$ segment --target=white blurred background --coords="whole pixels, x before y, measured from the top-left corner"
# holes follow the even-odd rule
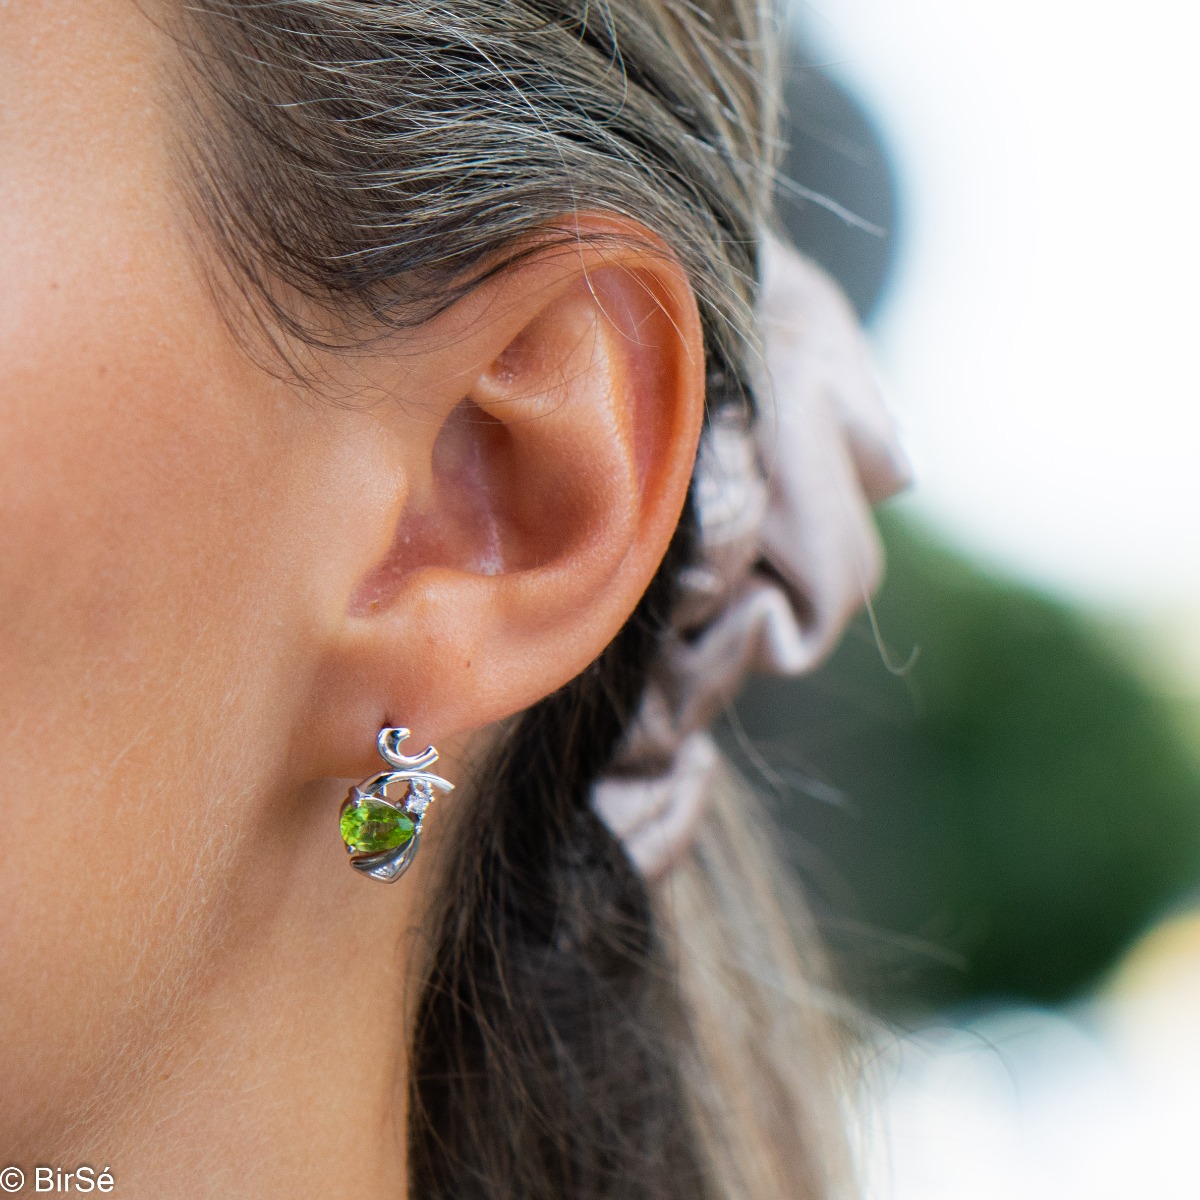
[[[795,0],[793,14],[810,56],[858,98],[879,128],[896,169],[901,213],[897,264],[873,327],[879,356],[919,474],[912,503],[956,540],[1076,600],[1145,621],[1169,638],[1177,682],[1200,681],[1200,151],[1200,6],[1179,0],[1145,0],[1137,6],[1057,0]]]

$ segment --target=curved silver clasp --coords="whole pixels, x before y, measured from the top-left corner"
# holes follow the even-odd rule
[[[438,760],[439,754],[433,746],[429,746],[419,754],[411,757],[400,753],[399,746],[410,737],[410,730],[402,727],[386,727],[380,730],[377,740],[378,753],[385,761],[400,771],[409,770],[421,770],[431,765]]]
[[[376,738],[379,754],[392,769],[381,772],[356,786],[360,795],[382,795],[386,800],[386,789],[394,784],[402,782],[419,783],[447,792],[454,790],[453,784],[425,770],[439,759],[439,753],[433,746],[429,746],[418,755],[408,756],[401,753],[397,747],[409,737],[409,729],[384,727]]]

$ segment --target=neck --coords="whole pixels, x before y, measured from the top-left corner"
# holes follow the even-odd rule
[[[361,877],[346,864],[335,817],[344,787],[336,798],[330,790],[289,802],[294,826],[273,848],[265,836],[240,896],[231,899],[228,919],[211,962],[193,975],[191,993],[115,1111],[125,1114],[95,1132],[91,1158],[102,1157],[116,1179],[116,1193],[127,1199],[246,1195],[331,1200],[405,1196],[406,1046],[413,1013],[410,965],[420,961],[421,900],[429,893],[438,829],[433,813],[420,855],[404,878],[391,886]]]

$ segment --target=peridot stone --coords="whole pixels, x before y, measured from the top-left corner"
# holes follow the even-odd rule
[[[404,847],[413,837],[414,823],[408,816],[390,805],[377,800],[365,799],[356,804],[347,805],[341,815],[340,824],[341,835],[347,846],[354,852],[373,853]]]

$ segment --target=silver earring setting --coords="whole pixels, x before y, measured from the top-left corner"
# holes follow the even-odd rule
[[[395,882],[407,869],[417,852],[425,814],[435,798],[434,789],[444,792],[453,791],[453,784],[427,770],[440,756],[432,745],[416,756],[401,755],[399,747],[409,736],[409,729],[385,727],[379,733],[377,743],[379,753],[389,768],[369,778],[351,789],[341,809],[340,828],[353,868],[381,882]],[[387,789],[400,784],[406,785],[406,793],[401,800],[389,799]]]

